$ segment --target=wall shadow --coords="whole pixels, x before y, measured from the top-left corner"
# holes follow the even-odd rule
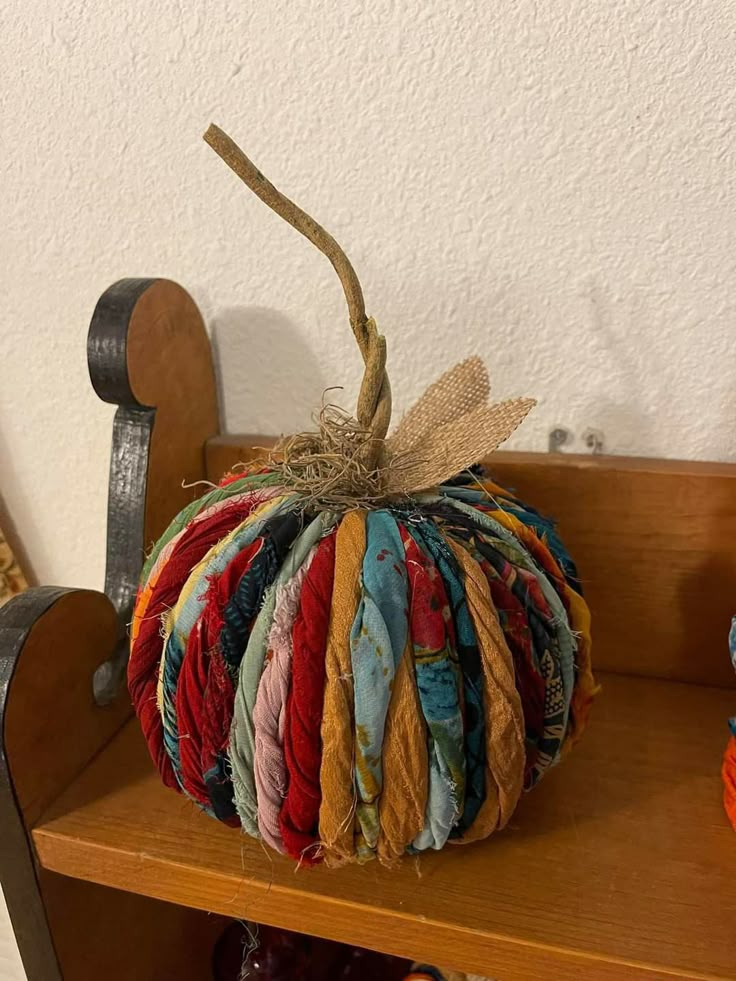
[[[222,430],[228,432],[244,432],[266,435],[280,435],[310,428],[312,413],[320,407],[326,384],[318,358],[297,326],[283,314],[270,308],[248,306],[228,308],[217,312],[211,321],[211,335],[217,380]]]

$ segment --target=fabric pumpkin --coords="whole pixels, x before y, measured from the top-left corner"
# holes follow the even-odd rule
[[[282,485],[282,474],[262,468],[227,479],[177,515],[144,566],[133,620],[129,684],[151,754],[163,780],[222,822],[237,825],[300,862],[395,861],[401,854],[481,839],[508,823],[524,787],[531,789],[583,733],[594,692],[588,615],[574,565],[550,522],[482,474],[461,477],[431,493],[373,510],[329,511]]]
[[[286,438],[268,464],[226,478],[175,518],[144,564],[132,625],[129,688],[149,749],[164,782],[224,824],[237,826],[300,863],[395,862],[404,855],[482,839],[508,824],[524,788],[531,789],[578,739],[585,727],[595,689],[590,662],[590,619],[575,567],[550,522],[472,466],[492,453],[520,424],[534,403],[525,397],[490,404],[490,380],[481,358],[471,357],[445,372],[407,413],[390,437],[391,389],[386,371],[386,342],[367,313],[357,274],[333,237],[274,187],[224,132],[212,125],[204,138],[256,195],[320,249],[338,273],[364,369],[355,417],[327,405],[319,415],[319,431]]]

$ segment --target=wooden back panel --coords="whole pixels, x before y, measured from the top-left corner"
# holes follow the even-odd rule
[[[515,490],[521,498],[558,520],[561,534],[578,566],[593,616],[594,662],[597,669],[696,683],[732,687],[736,682],[728,657],[727,639],[731,616],[736,613],[736,465],[600,456],[498,452],[486,464],[497,481]],[[271,442],[266,436],[225,436],[208,441],[207,474],[214,481],[238,462],[246,462],[257,454],[253,447]]]

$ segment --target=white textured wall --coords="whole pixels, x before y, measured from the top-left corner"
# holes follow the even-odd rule
[[[361,275],[371,311],[387,335],[397,408],[401,410],[451,361],[476,351],[488,360],[499,394],[535,394],[541,403],[516,445],[543,450],[552,425],[601,428],[612,452],[736,460],[736,405],[734,120],[736,111],[736,6],[729,2],[671,2],[398,0],[257,0],[156,0],[3,0],[0,38],[2,301],[0,349],[0,491],[40,580],[98,586],[102,583],[106,484],[112,409],[97,401],[87,383],[84,343],[96,296],[114,279],[128,275],[169,275],[191,290],[213,328],[223,382],[227,428],[276,432],[305,424],[325,385],[344,383],[343,404],[352,405],[360,371],[336,282],[325,260],[246,192],[199,138],[211,119],[230,131],[271,178],[326,224],[344,244]]]

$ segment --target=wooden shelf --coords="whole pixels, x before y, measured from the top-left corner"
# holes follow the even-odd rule
[[[590,729],[574,754],[523,801],[510,829],[478,845],[446,849],[389,871],[374,864],[362,868],[301,870],[234,831],[217,824],[158,783],[135,721],[129,722],[40,819],[32,833],[39,861],[48,870],[184,905],[291,928],[407,956],[447,962],[457,969],[498,975],[503,981],[685,978],[734,979],[736,973],[736,840],[720,805],[719,762],[726,739],[725,719],[734,709],[733,691],[606,674]]]
[[[166,280],[128,279],[111,285],[95,307],[88,342],[90,376],[99,397],[116,405],[111,459],[105,592],[37,587],[15,598],[0,614],[0,876],[29,981],[157,981],[162,977],[202,981],[225,920],[200,911],[288,927],[508,981],[657,981],[667,979],[736,980],[736,839],[722,810],[719,767],[727,736],[725,719],[736,710],[736,682],[725,648],[736,592],[736,466],[561,454],[495,453],[489,462],[495,478],[559,521],[560,533],[579,566],[593,620],[594,665],[605,687],[582,745],[523,802],[510,828],[486,842],[406,861],[394,872],[373,865],[336,871],[300,869],[203,815],[157,782],[125,690],[117,687],[142,556],[205,478],[217,482],[225,471],[262,453],[266,436],[217,436],[217,394],[208,337],[201,315],[185,290]]]

